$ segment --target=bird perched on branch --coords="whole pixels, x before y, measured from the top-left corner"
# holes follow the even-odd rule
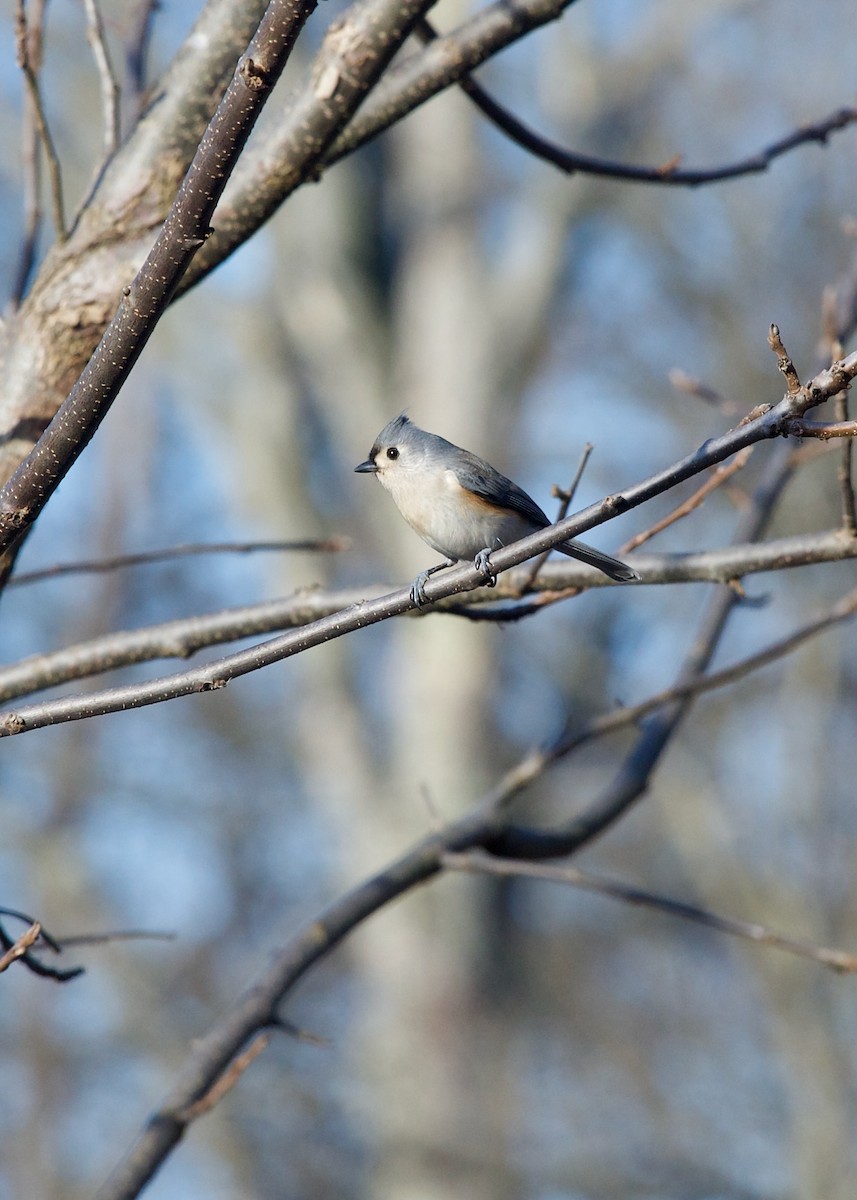
[[[412,586],[412,596],[418,607],[426,602],[425,582],[432,573],[458,561],[473,560],[492,586],[496,578],[488,561],[490,552],[553,524],[539,506],[526,492],[480,457],[416,426],[403,414],[391,421],[378,435],[366,460],[354,468],[357,473],[373,473],[390,494],[405,520],[426,543],[449,560],[420,574]],[[637,580],[638,574],[627,565],[574,539],[553,547],[596,568],[618,582]]]

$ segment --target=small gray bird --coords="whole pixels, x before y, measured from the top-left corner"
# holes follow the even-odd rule
[[[527,493],[481,458],[417,427],[403,414],[391,421],[377,437],[367,459],[354,468],[357,473],[374,473],[381,484],[388,490],[405,520],[426,543],[449,560],[419,575],[412,588],[412,596],[418,607],[426,602],[424,587],[429,575],[457,561],[471,560],[494,582],[487,559],[491,551],[551,525],[549,518]],[[632,568],[578,541],[567,541],[553,548],[597,568],[616,581],[628,582],[640,578]]]

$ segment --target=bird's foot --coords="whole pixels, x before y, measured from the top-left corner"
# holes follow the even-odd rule
[[[425,586],[429,577],[439,571],[452,564],[449,562],[444,562],[422,572],[414,581],[411,587],[411,598],[417,608],[421,608],[430,602],[425,593]]]
[[[486,547],[478,552],[474,560],[474,566],[483,575],[484,586],[492,587],[496,586],[497,574],[493,569],[489,561],[491,551],[491,547]]]

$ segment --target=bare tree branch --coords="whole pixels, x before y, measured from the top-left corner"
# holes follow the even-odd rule
[[[676,685],[637,704],[623,707],[597,717],[581,729],[570,729],[559,738],[553,748],[553,753],[567,755],[589,741],[627,726],[636,724],[653,712],[677,700],[700,695],[732,684],[792,653],[807,641],[835,626],[852,619],[857,611],[857,588],[844,595],[837,603],[787,636],[721,670],[699,677],[693,681]]]
[[[840,459],[837,475],[842,499],[842,522],[844,531],[850,536],[857,537],[857,499],[855,499],[855,491],[853,475],[853,440],[849,438],[842,443]],[[843,424],[848,422],[849,410],[847,393],[841,392],[835,401],[837,420]]]
[[[705,606],[699,628],[674,684],[681,697],[659,708],[641,728],[639,736],[611,782],[584,812],[546,831],[508,825],[494,842],[482,847],[504,857],[537,858],[566,856],[604,833],[636,803],[648,788],[653,772],[695,701],[691,689],[705,674],[739,596],[734,587],[718,587]],[[766,471],[738,525],[736,541],[746,538],[754,540],[762,536],[779,499],[795,468],[787,447],[780,447],[767,464]],[[575,746],[568,734],[561,736],[551,748],[532,754],[503,778],[484,803],[505,810],[519,791]]]
[[[559,867],[505,859],[500,861],[478,850],[462,854],[447,854],[442,857],[442,866],[447,869],[504,878],[525,879],[557,883],[606,896],[636,907],[647,907],[671,916],[703,925],[716,931],[752,941],[810,959],[841,973],[857,973],[857,955],[780,934],[759,923],[739,920],[714,913],[709,910],[568,866]]]
[[[834,423],[816,422],[804,420],[795,420],[788,423],[786,431],[790,436],[828,440],[832,438],[846,438],[851,439],[857,436],[857,421],[851,421],[845,420]]]
[[[138,0],[133,17],[133,26],[125,48],[125,60],[130,104],[133,111],[133,118],[135,122],[141,114],[144,104],[147,85],[147,59],[155,15],[160,7],[160,0]]]
[[[37,122],[29,90],[25,97],[22,127],[22,166],[24,205],[24,230],[10,299],[13,308],[17,308],[23,298],[34,267],[42,216],[41,203],[41,163]],[[35,76],[41,71],[45,0],[37,0],[32,4],[25,32],[27,57]]]
[[[41,925],[36,921],[16,939],[0,957],[0,973],[4,972],[15,962],[25,957],[29,949],[38,941],[41,931]]]
[[[249,1066],[266,1048],[270,1039],[268,1034],[260,1032],[241,1053],[235,1056],[218,1079],[214,1081],[206,1093],[192,1104],[180,1115],[183,1122],[189,1123],[208,1112],[232,1089]]]
[[[776,324],[770,324],[768,342],[770,348],[777,358],[778,368],[785,378],[787,387],[787,392],[790,397],[798,397],[801,391],[800,380],[795,367],[784,346],[779,328]]]
[[[677,155],[661,166],[651,167],[634,166],[570,151],[543,137],[520,121],[467,74],[456,80],[459,87],[485,116],[512,141],[531,154],[570,175],[583,174],[650,184],[695,187],[766,171],[774,160],[807,143],[826,145],[831,134],[857,122],[857,107],[842,107],[818,122],[802,126],[753,155],[718,167],[687,170],[680,168],[681,156]],[[426,18],[414,29],[418,37],[427,45],[440,37]]]
[[[561,521],[566,517],[594,447],[592,443],[586,443],[583,448],[576,472],[568,489],[563,490],[555,486],[553,490],[554,497],[561,501],[555,518],[555,522]],[[524,591],[531,590],[550,553],[547,551],[533,561],[532,565],[525,574]]]
[[[17,62],[22,71],[36,128],[45,154],[49,177],[55,235],[58,242],[63,242],[67,236],[64,209],[61,168],[44,109],[37,74],[37,67],[31,59],[25,5],[24,0],[17,0],[16,20]],[[41,16],[44,10],[42,5],[39,9],[39,28],[41,31]]]
[[[120,136],[120,112],[119,108],[120,88],[111,62],[107,45],[102,17],[96,0],[83,0],[87,19],[87,39],[91,47],[98,71],[101,89],[104,127],[104,160],[110,159],[118,147]]]
[[[97,933],[86,933],[60,936],[56,940],[57,945],[61,950],[73,946],[109,944],[118,941],[174,941],[177,935],[171,931],[135,929],[127,930],[114,930]]]
[[[7,960],[0,970],[5,970],[12,962],[19,961],[37,976],[53,979],[57,982],[68,982],[83,973],[83,967],[77,967],[64,970],[47,966],[32,953],[32,948],[40,940],[56,953],[61,953],[62,947],[44,928],[39,922],[27,914],[3,906],[0,910],[0,916],[7,916],[25,923],[29,928],[17,939],[11,937],[0,923],[0,947],[4,951],[3,960]]]
[[[44,568],[19,573],[11,578],[7,587],[25,586],[62,576],[111,572],[116,570],[171,561],[182,558],[222,554],[238,554],[300,552],[342,552],[352,548],[349,539],[336,536],[331,538],[277,541],[194,543],[100,559],[54,564]]]
[[[705,403],[715,407],[724,417],[733,417],[739,415],[741,411],[740,406],[734,401],[723,396],[715,389],[679,368],[673,368],[669,373],[668,377],[671,385],[678,391],[701,400]],[[836,358],[841,357],[841,347],[837,354],[830,354],[824,361],[832,361]]]
[[[634,550],[661,532],[697,509],[709,495],[745,466],[753,450],[753,446],[748,446],[738,453],[730,463],[718,466],[704,483],[689,497],[664,517],[647,529],[639,533],[627,541],[619,551],[620,555]]]

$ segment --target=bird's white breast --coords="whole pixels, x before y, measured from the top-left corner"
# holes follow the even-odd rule
[[[462,487],[454,470],[389,470],[379,474],[379,481],[387,488],[402,515],[420,537],[439,553],[451,559],[472,559],[484,548],[495,548],[513,541],[531,531],[533,527],[517,515],[498,508]]]

